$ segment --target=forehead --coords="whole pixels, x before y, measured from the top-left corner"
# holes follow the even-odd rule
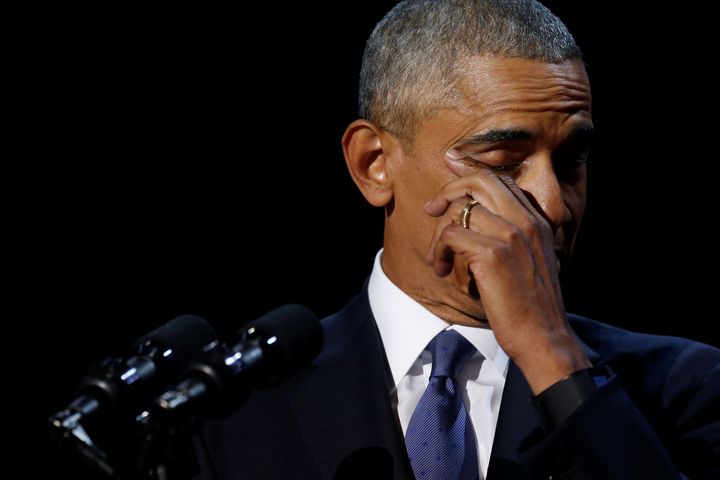
[[[565,136],[578,127],[592,129],[590,86],[584,66],[579,58],[556,64],[535,60],[517,58],[473,57],[460,64],[460,75],[455,85],[454,98],[420,125],[414,140],[414,147],[433,155],[463,139],[478,133],[493,130],[521,130],[540,140],[557,143]]]
[[[487,114],[516,111],[520,112],[571,111],[586,110],[589,114],[591,106],[590,86],[585,68],[580,59],[574,59],[556,64],[535,60],[519,58],[472,57],[465,60],[460,66],[460,74],[456,87],[460,110],[475,112],[481,111]]]

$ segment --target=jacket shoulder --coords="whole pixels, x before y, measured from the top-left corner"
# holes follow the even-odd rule
[[[595,357],[590,359],[597,365],[609,366],[616,374],[627,391],[650,417],[658,415],[675,402],[686,403],[690,400],[709,400],[708,395],[713,396],[712,391],[718,389],[709,386],[720,383],[720,349],[699,342],[678,337],[633,332],[576,315],[568,315],[569,322],[578,337]]]
[[[638,361],[645,359],[651,360],[655,368],[681,361],[686,357],[692,357],[694,361],[699,361],[698,368],[711,368],[720,362],[720,350],[704,343],[680,337],[634,332],[610,325],[575,314],[568,314],[568,319],[574,331],[580,339],[592,352],[596,353],[603,363],[620,361],[624,359],[634,359]]]

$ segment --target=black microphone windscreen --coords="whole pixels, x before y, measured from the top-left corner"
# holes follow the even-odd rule
[[[141,345],[148,341],[167,347],[172,349],[174,354],[179,362],[185,362],[203,346],[217,339],[215,331],[211,325],[205,320],[197,316],[191,315],[184,315],[176,318],[159,327],[137,340],[134,345]]]
[[[277,337],[278,348],[282,353],[286,361],[290,363],[311,361],[321,349],[323,340],[322,329],[318,318],[314,313],[304,306],[295,304],[289,304],[277,308],[260,317],[249,324],[248,328],[253,327],[264,333]]]

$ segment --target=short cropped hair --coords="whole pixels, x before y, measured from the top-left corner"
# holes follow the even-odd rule
[[[535,0],[405,0],[396,5],[376,26],[367,43],[362,62],[359,93],[359,112],[361,117],[369,120],[390,131],[400,138],[406,146],[412,144],[416,127],[431,116],[434,109],[451,104],[457,96],[456,85],[462,74],[462,60],[475,56],[488,56],[535,59],[551,63],[560,63],[571,58],[581,58],[582,54],[574,39],[560,19]]]

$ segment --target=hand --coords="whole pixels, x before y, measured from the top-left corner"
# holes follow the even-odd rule
[[[512,178],[497,173],[488,167],[482,166],[470,175],[462,176],[446,185],[425,207],[425,213],[440,218],[426,258],[438,276],[446,276],[455,268],[466,266],[477,287],[487,319],[501,347],[522,371],[536,394],[573,372],[591,366],[566,320],[558,277],[558,262],[553,248],[553,230]],[[472,208],[468,230],[460,225],[460,214],[465,205],[473,199],[481,202]],[[452,171],[459,175],[465,173],[455,164],[448,162]]]

